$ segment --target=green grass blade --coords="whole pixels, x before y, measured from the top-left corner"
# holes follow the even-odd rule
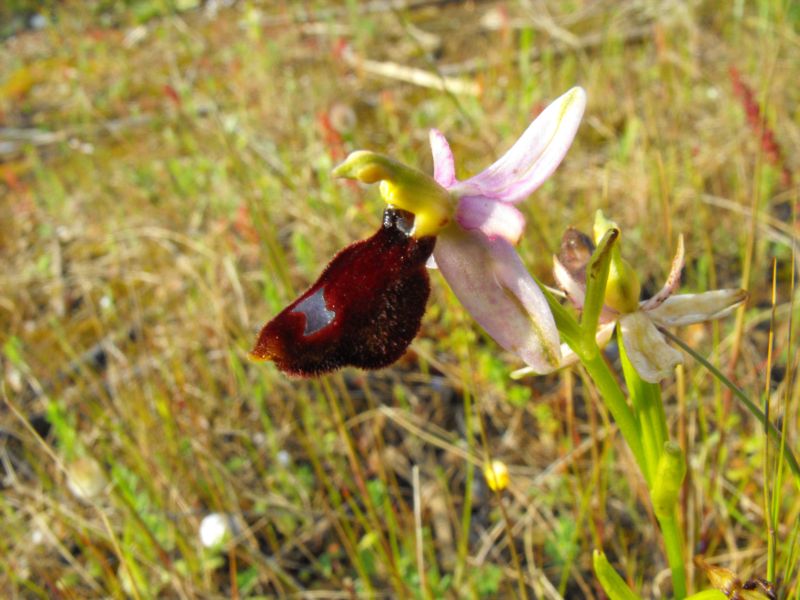
[[[725,385],[726,385],[747,409],[762,423],[765,421],[765,416],[761,409],[750,400],[747,395],[717,368],[679,338],[667,330],[661,330],[664,334],[706,368]],[[785,446],[785,452],[784,456],[795,477],[795,482],[800,490],[800,467],[795,456],[789,448]],[[781,433],[772,422],[768,422],[768,431],[774,442],[780,445],[781,441]]]

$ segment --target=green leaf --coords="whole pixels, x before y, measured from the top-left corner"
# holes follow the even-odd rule
[[[600,582],[604,590],[611,600],[641,600],[641,598],[630,589],[622,578],[611,565],[603,552],[599,550],[595,550],[593,554],[593,563],[595,574]]]
[[[727,596],[722,592],[718,590],[703,590],[703,591],[696,593],[686,597],[685,600],[728,600],[728,596]]]

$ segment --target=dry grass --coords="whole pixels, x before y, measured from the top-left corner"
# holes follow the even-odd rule
[[[331,181],[330,168],[351,149],[370,148],[430,169],[427,129],[436,126],[452,140],[460,175],[477,172],[504,151],[546,102],[577,83],[587,89],[590,101],[577,140],[556,175],[523,206],[529,224],[520,249],[532,271],[547,281],[551,255],[568,224],[588,229],[597,207],[623,226],[623,249],[650,291],[661,285],[679,232],[688,242],[684,290],[748,286],[752,301],[735,319],[678,332],[763,405],[767,383],[772,418],[787,424],[789,445],[796,450],[800,412],[794,271],[798,190],[780,179],[784,168],[795,174],[800,143],[800,11],[792,2],[412,2],[403,10],[382,2],[325,3],[241,2],[217,10],[169,11],[170,3],[151,0],[111,11],[112,3],[67,1],[53,7],[51,26],[6,38],[0,46],[0,336],[2,346],[0,588],[8,598],[170,597],[437,598],[514,597],[522,575],[532,597],[602,598],[591,570],[591,549],[601,547],[644,598],[669,596],[669,579],[645,489],[603,406],[580,370],[513,383],[507,375],[521,364],[479,331],[437,275],[421,334],[397,366],[371,374],[349,370],[317,380],[293,380],[245,358],[259,326],[309,283],[337,248],[374,230],[382,208],[375,192]],[[689,549],[747,576],[765,573],[767,530],[762,488],[779,497],[777,561],[786,597],[799,598],[797,544],[800,498],[795,480],[764,467],[764,430],[707,372],[690,360],[663,389],[672,432],[688,452],[690,469],[682,500]],[[751,88],[782,152],[776,160],[751,126],[729,76],[732,65]],[[198,524],[210,512],[228,513],[236,524],[234,539],[216,550],[201,547]],[[511,465],[512,485],[500,498],[488,491],[479,468],[489,454]],[[771,320],[772,261],[777,264],[775,318]],[[101,484],[74,493],[80,475]],[[695,590],[708,585],[703,574],[691,572]],[[768,332],[775,334],[772,361],[768,364]],[[419,497],[421,527],[415,526],[414,497]]]

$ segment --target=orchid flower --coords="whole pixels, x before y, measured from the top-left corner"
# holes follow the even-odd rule
[[[625,350],[634,368],[645,381],[656,383],[670,375],[683,358],[680,352],[668,345],[659,328],[687,325],[720,318],[730,313],[747,298],[747,291],[739,289],[725,289],[696,294],[675,294],[680,284],[681,273],[685,259],[682,235],[666,281],[660,291],[647,300],[639,301],[640,287],[638,279],[628,263],[621,257],[618,244],[613,248],[604,307],[600,316],[600,326],[597,333],[598,344],[603,345],[609,340],[615,326],[619,327]],[[579,309],[583,307],[585,288],[585,265],[592,251],[591,238],[570,228],[562,240],[561,253],[554,260],[554,275],[559,285],[565,292],[569,300]],[[617,226],[603,217],[602,212],[598,211],[594,231],[596,242],[609,228]],[[563,352],[562,365],[575,360],[574,354]]]
[[[430,134],[434,163],[433,177],[380,154],[364,151],[352,152],[333,174],[367,183],[380,182],[380,193],[387,206],[383,227],[371,238],[348,246],[337,255],[312,286],[262,329],[251,356],[261,360],[273,360],[281,370],[297,375],[315,375],[347,365],[376,369],[397,360],[417,333],[429,293],[428,277],[423,266],[432,254],[438,268],[468,312],[503,347],[521,357],[531,368],[553,370],[560,364],[559,334],[545,297],[524,266],[514,247],[523,232],[525,219],[513,205],[527,197],[553,173],[573,141],[587,99],[582,88],[573,88],[546,108],[505,155],[481,173],[464,181],[456,180],[453,156],[443,135],[434,129]]]

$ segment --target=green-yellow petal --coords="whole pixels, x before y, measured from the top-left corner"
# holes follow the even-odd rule
[[[411,235],[418,238],[437,234],[450,222],[454,208],[454,203],[449,192],[427,174],[384,155],[362,150],[351,153],[333,172],[334,176],[354,179],[366,183],[374,183],[380,181],[380,192],[383,199],[388,205],[413,213],[416,217]]]

